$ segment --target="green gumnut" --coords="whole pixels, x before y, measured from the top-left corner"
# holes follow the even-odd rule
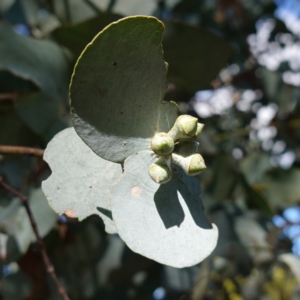
[[[189,166],[188,175],[192,176],[196,175],[200,173],[206,169],[206,166],[203,158],[199,153],[192,155]]]
[[[161,132],[155,134],[151,141],[151,147],[152,149],[157,155],[162,156],[166,156],[171,154],[174,149],[174,140],[166,133]]]
[[[197,123],[197,127],[195,135],[195,139],[197,139],[205,125],[201,123]]]
[[[177,118],[177,119],[174,125],[168,133],[173,139],[175,141],[182,139],[193,138],[195,135],[197,131],[197,124],[198,119],[194,117],[187,115],[182,115]]]
[[[172,162],[178,165],[183,169],[186,174],[190,176],[194,176],[200,173],[206,169],[206,166],[203,157],[198,153],[187,156],[181,155],[177,153],[172,153],[171,158],[172,156]]]
[[[171,170],[167,167],[169,166],[159,163],[154,163],[149,167],[148,172],[151,178],[156,182],[160,184],[162,184],[166,183],[171,180],[172,176]]]

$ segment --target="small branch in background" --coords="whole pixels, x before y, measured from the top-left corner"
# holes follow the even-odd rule
[[[71,12],[70,5],[68,0],[63,0],[65,12],[65,16],[66,22],[69,26],[72,22],[72,17]]]
[[[37,241],[46,269],[47,273],[50,275],[54,282],[58,292],[64,300],[70,300],[64,288],[60,283],[57,277],[53,266],[46,251],[45,245],[44,244],[39,233],[36,222],[29,206],[28,202],[28,198],[4,182],[2,177],[0,177],[0,186],[4,189],[20,199],[22,203],[25,208],[31,224],[33,230],[36,237]]]
[[[4,154],[23,155],[28,155],[42,157],[44,153],[44,150],[42,149],[19,146],[0,145],[0,154]]]
[[[19,93],[17,92],[13,92],[9,93],[0,93],[0,101],[9,100],[15,100],[19,95]]]
[[[99,9],[95,3],[92,2],[94,1],[88,0],[84,0],[85,3],[99,15],[100,13],[101,15],[101,9]]]

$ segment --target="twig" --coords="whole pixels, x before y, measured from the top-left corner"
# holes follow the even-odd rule
[[[54,267],[53,266],[49,258],[44,244],[40,236],[37,226],[36,222],[29,206],[28,202],[28,198],[13,188],[3,181],[2,177],[0,177],[0,185],[6,190],[21,200],[23,205],[25,208],[31,224],[33,230],[36,237],[39,248],[46,268],[47,273],[50,275],[54,282],[56,286],[58,292],[64,300],[70,300],[64,288],[60,283],[55,273]]]
[[[19,93],[17,92],[13,92],[9,93],[0,93],[0,101],[3,100],[15,100],[19,95]]]
[[[29,155],[42,157],[44,153],[44,150],[42,149],[19,146],[16,146],[0,145],[0,154],[5,154],[24,155]]]

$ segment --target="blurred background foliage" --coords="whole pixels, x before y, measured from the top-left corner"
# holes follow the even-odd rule
[[[40,187],[41,181],[49,176],[51,170],[41,158],[29,156],[0,155],[0,175],[12,186],[28,196],[30,205],[59,278],[72,299],[106,299],[113,300],[146,299],[161,300],[174,299],[261,300],[300,299],[300,113],[300,4],[299,0],[58,0],[0,0],[0,144],[44,148],[53,136],[61,130],[71,125],[68,104],[68,85],[73,66],[84,47],[106,25],[124,16],[141,14],[156,16],[164,22],[166,28],[163,43],[165,59],[169,64],[168,78],[169,84],[166,100],[177,100],[181,113],[187,113],[198,117],[205,127],[200,139],[202,153],[209,168],[199,178],[202,188],[202,197],[209,219],[218,225],[220,233],[218,244],[212,255],[202,263],[191,268],[177,269],[162,265],[131,252],[116,235],[106,235],[101,218],[93,216],[81,222],[63,215],[58,217],[49,207]],[[51,280],[46,274],[26,213],[19,200],[0,188],[0,229],[1,299],[15,300],[22,299],[60,299]]]

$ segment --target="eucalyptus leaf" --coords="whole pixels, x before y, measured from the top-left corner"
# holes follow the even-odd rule
[[[167,102],[162,103],[166,90],[166,64],[163,59],[163,52],[161,42],[163,31],[163,24],[155,18],[140,16],[125,18],[113,23],[100,32],[86,48],[80,57],[75,67],[70,88],[71,108],[75,130],[88,146],[102,158],[116,162],[122,162],[133,153],[150,148],[150,140],[156,132],[167,132],[176,119],[176,107],[173,103]]]
[[[157,5],[156,1],[142,0],[133,0],[129,1],[123,0],[116,0],[112,6],[111,9],[112,12],[126,16],[141,15],[152,15],[157,6]],[[98,3],[102,2],[106,2],[108,1],[98,0],[94,0]]]
[[[165,55],[165,60],[169,63],[168,76],[168,81],[174,84],[177,92],[178,93],[183,91],[191,95],[199,90],[212,88],[211,83],[217,76],[220,70],[225,67],[227,61],[233,53],[233,49],[227,41],[204,29],[180,23],[172,22],[165,22],[165,30],[163,44]]]
[[[273,254],[271,250],[271,247],[267,241],[267,233],[259,223],[255,219],[248,216],[244,216],[242,217],[237,217],[234,224],[236,233],[241,242],[247,249],[249,253],[256,263],[263,263],[270,262],[273,258]]]
[[[14,4],[15,0],[2,0],[0,4],[0,12],[3,13],[4,13]]]
[[[20,116],[29,127],[35,132],[44,137],[51,138],[53,137],[50,132],[53,124],[60,120],[61,126],[57,129],[56,133],[68,127],[68,124],[64,117],[66,114],[65,106],[60,102],[54,101],[49,101],[48,97],[44,94],[39,92],[18,97],[15,102],[15,106],[17,111]],[[46,114],[41,112],[47,112]]]
[[[299,285],[300,283],[300,261],[299,257],[294,254],[290,253],[286,253],[279,255],[279,260],[287,264],[294,275],[296,278]]]
[[[111,23],[121,18],[122,16],[108,12],[107,13],[103,13],[95,17],[84,22],[77,23],[73,25],[65,25],[58,28],[52,32],[52,35],[57,42],[62,45],[68,48],[74,55],[77,60],[80,54],[84,49],[87,44],[92,40],[95,35],[99,33],[105,27]]]
[[[243,173],[250,184],[258,183],[266,172],[272,168],[272,166],[270,162],[270,157],[268,154],[264,153],[250,153],[249,155],[242,160],[240,165]]]
[[[47,95],[50,101],[58,101],[62,99],[67,103],[68,65],[69,59],[64,51],[56,44],[50,41],[43,40],[36,40],[32,38],[18,35],[9,24],[2,23],[0,26],[0,54],[1,58],[0,63],[0,71],[10,71],[13,75],[32,82]]]
[[[95,7],[90,5],[90,1],[74,0],[69,1],[53,0],[53,7],[55,15],[64,23],[70,24],[73,23],[80,22],[93,17],[99,12],[93,8]]]
[[[92,214],[100,215],[104,221],[107,233],[113,233],[117,231],[111,218],[110,195],[111,187],[122,174],[122,170],[121,165],[104,160],[95,154],[79,137],[73,128],[68,128],[57,134],[48,145],[43,158],[48,162],[52,171],[51,175],[47,180],[42,183],[42,188],[48,200],[50,205],[57,213],[61,214],[65,213],[70,217],[76,217],[81,220]]]
[[[195,265],[207,257],[216,246],[218,235],[218,230],[216,226],[209,223],[205,216],[198,189],[194,189],[194,183],[187,187],[186,183],[187,177],[176,174],[184,171],[174,168],[172,179],[167,184],[160,185],[152,181],[148,173],[148,168],[157,158],[152,151],[142,151],[129,157],[125,162],[124,173],[119,182],[113,187],[112,196],[112,213],[119,235],[133,251],[164,264],[179,268]],[[198,181],[193,177],[189,177],[190,181]]]
[[[271,171],[265,174],[262,179],[260,183],[262,192],[268,200],[270,206],[276,209],[279,208],[286,208],[290,206],[298,204],[300,197],[300,184],[299,186],[300,178],[300,170],[297,168],[292,168],[288,170],[279,169],[279,168]]]
[[[0,213],[0,227],[2,231],[8,234],[8,236],[14,238],[16,242],[17,248],[15,247],[10,248],[8,243],[10,242],[8,239],[6,246],[6,251],[12,250],[16,251],[20,254],[26,252],[31,242],[36,241],[28,216],[25,209],[22,204],[21,200],[15,197],[8,206],[1,208]],[[41,237],[45,237],[55,225],[57,221],[57,216],[49,206],[45,197],[41,190],[42,189],[33,189],[29,195],[29,205],[36,222]],[[7,253],[9,259],[12,255],[11,253]]]

